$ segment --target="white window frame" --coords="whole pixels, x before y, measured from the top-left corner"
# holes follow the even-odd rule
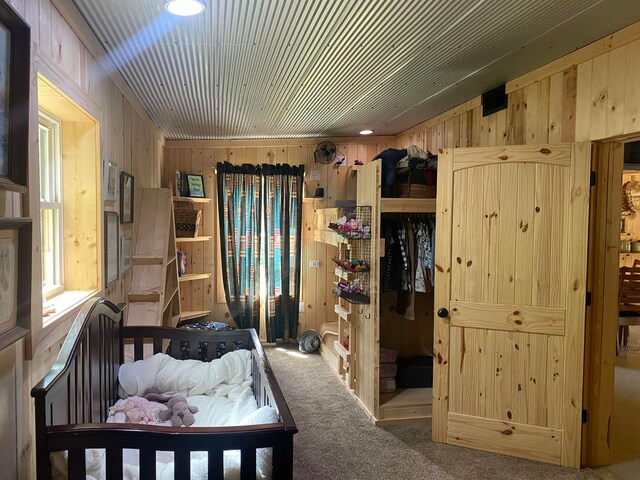
[[[64,223],[62,163],[61,130],[61,122],[54,117],[40,110],[38,122],[38,135],[40,143],[40,128],[47,128],[51,134],[48,144],[48,167],[49,173],[46,177],[48,185],[49,198],[43,198],[42,185],[43,174],[41,162],[39,162],[40,174],[40,185],[41,189],[40,196],[41,227],[42,229],[42,216],[43,210],[56,210],[58,214],[57,248],[55,248],[53,263],[53,281],[49,284],[45,283],[46,274],[44,265],[45,253],[43,244],[41,254],[43,259],[42,276],[43,280],[42,293],[47,300],[64,292],[64,244],[63,227]],[[39,149],[42,153],[42,144]]]

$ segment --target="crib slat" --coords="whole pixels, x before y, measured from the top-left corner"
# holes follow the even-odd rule
[[[174,451],[174,478],[179,479],[187,479],[191,477],[190,468],[190,464],[191,458],[189,450],[181,450],[177,451]]]
[[[224,478],[223,459],[223,451],[219,449],[214,450],[208,450],[208,480],[216,480]]]
[[[107,448],[105,457],[106,461],[106,476],[107,480],[121,480],[123,477],[123,452],[122,448]]]
[[[198,347],[198,342],[195,340],[190,340],[189,343],[189,359],[198,359],[197,349]]]
[[[134,357],[135,361],[143,359],[143,344],[144,338],[140,337],[136,337],[134,340]]]
[[[241,451],[241,480],[255,480],[256,474],[256,448],[249,446],[244,446]]]
[[[162,353],[162,347],[163,339],[159,337],[155,337],[153,340],[153,354]]]
[[[68,451],[68,478],[71,480],[84,480],[86,477],[85,452],[81,449],[73,449]]]
[[[156,451],[148,448],[139,450],[140,460],[140,471],[139,471],[141,480],[156,480]]]

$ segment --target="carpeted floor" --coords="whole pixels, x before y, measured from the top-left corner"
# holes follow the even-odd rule
[[[390,426],[382,428],[374,426],[319,354],[303,355],[293,346],[281,347],[267,347],[266,351],[299,430],[294,439],[294,478],[306,480],[322,479],[361,480],[379,479],[402,480],[406,479],[433,480],[468,479],[478,480],[557,479],[600,479],[592,470],[577,470],[462,448],[433,443],[431,437],[430,423]]]

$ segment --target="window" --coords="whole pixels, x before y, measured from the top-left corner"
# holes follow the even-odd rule
[[[42,324],[37,328],[32,327],[32,334],[41,346],[56,338],[67,329],[84,301],[101,289],[101,224],[99,125],[95,118],[43,76],[38,74],[38,88],[39,194],[35,197],[33,205],[40,211],[40,235],[34,234],[34,242],[40,246],[38,263],[42,285]]]
[[[41,111],[39,115],[39,126],[38,130],[39,142],[40,203],[41,221],[41,250],[42,290],[43,296],[47,299],[58,295],[64,291],[64,256],[62,235],[63,231],[63,207],[60,129],[60,122]]]

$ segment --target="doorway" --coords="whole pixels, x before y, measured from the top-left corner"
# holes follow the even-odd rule
[[[640,146],[637,137],[593,144],[592,153],[593,188],[591,197],[588,288],[592,294],[591,305],[588,309],[585,360],[585,423],[583,433],[583,464],[593,467],[607,465],[598,470],[604,478],[628,479],[636,478],[640,467],[640,362],[640,326],[631,326],[627,343],[616,348],[618,328],[618,280],[621,265],[632,264],[636,256],[640,261],[640,201],[638,212],[630,212],[627,202],[623,201],[623,184],[632,181],[640,181],[640,147],[636,164],[630,160],[629,151]],[[632,244],[639,251],[629,253]]]

